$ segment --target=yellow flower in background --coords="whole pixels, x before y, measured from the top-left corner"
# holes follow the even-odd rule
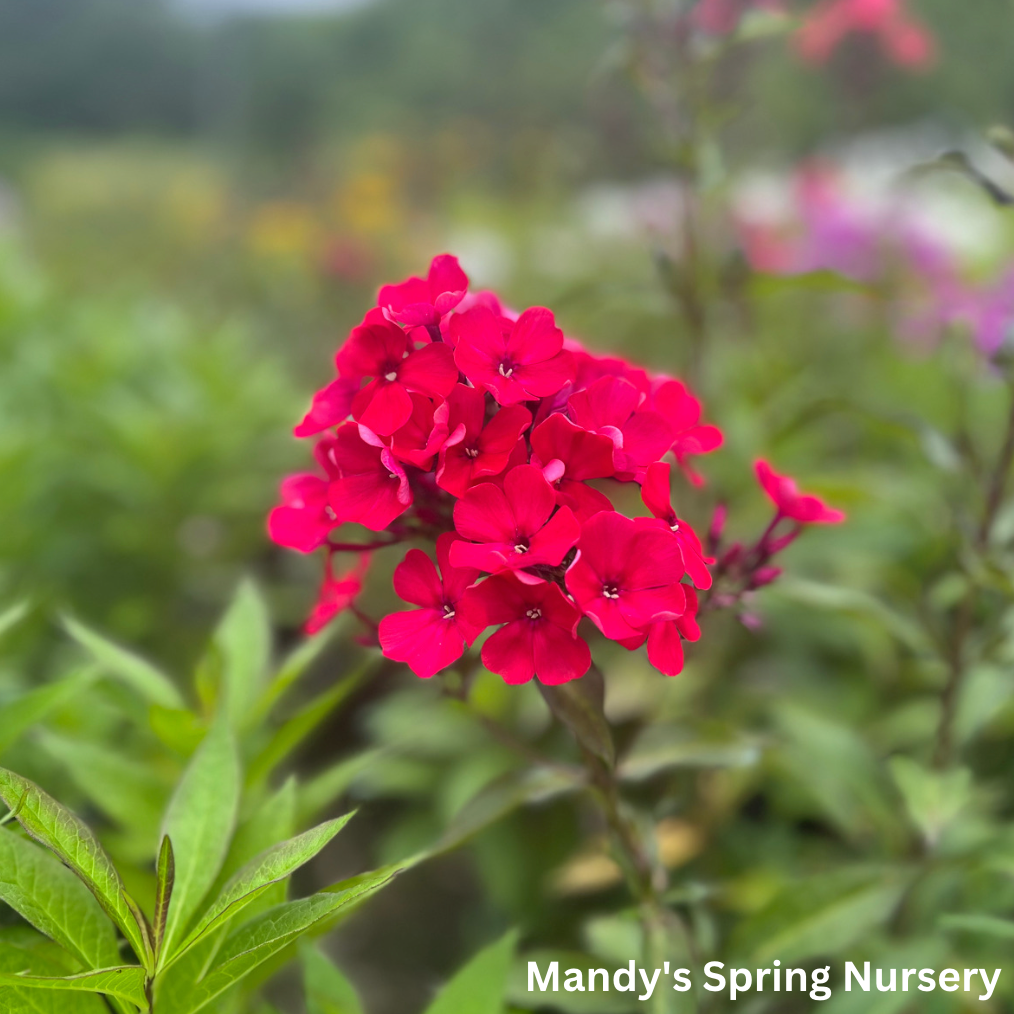
[[[266,203],[257,208],[251,220],[248,231],[248,243],[251,251],[259,256],[274,257],[313,256],[319,248],[322,235],[318,212],[309,206],[295,200],[279,200]]]
[[[332,212],[337,223],[345,230],[363,235],[373,235],[395,231],[403,219],[403,214],[398,183],[391,174],[378,171],[364,171],[355,175],[336,189],[332,201]]]

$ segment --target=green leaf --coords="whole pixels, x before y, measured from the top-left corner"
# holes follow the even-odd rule
[[[785,963],[843,951],[866,937],[890,918],[906,886],[906,878],[890,871],[886,873],[859,868],[817,875],[788,884],[763,910],[740,924],[734,936],[732,951],[762,965],[777,957]]]
[[[44,849],[5,828],[0,830],[0,898],[41,932],[73,954],[87,967],[101,967],[117,963],[120,957],[113,926],[88,888],[75,874]]]
[[[147,1010],[147,999],[145,995],[145,971],[140,965],[113,967],[85,972],[71,976],[55,977],[5,973],[0,972],[0,984],[25,988],[55,990],[69,990],[103,994],[123,999]]]
[[[71,739],[47,730],[41,730],[38,738],[44,749],[64,766],[71,779],[95,806],[123,828],[135,829],[142,833],[149,849],[154,848],[153,829],[157,827],[168,794],[166,784],[150,767],[105,746],[90,742]]]
[[[175,877],[175,861],[170,837],[166,834],[162,839],[156,867],[156,892],[153,925],[153,933],[156,956],[161,956],[167,916],[173,890]]]
[[[219,893],[229,879],[242,867],[252,859],[278,843],[292,837],[296,830],[296,798],[297,784],[295,776],[290,776],[276,791],[261,802],[239,825],[232,841],[215,886],[215,895]]]
[[[353,814],[325,822],[302,834],[273,846],[250,861],[234,875],[201,918],[179,950],[179,954],[207,932],[229,919],[273,884],[285,879],[320,852],[346,824]]]
[[[146,660],[109,640],[71,617],[64,616],[63,625],[72,638],[85,648],[106,673],[130,686],[152,703],[173,709],[182,709],[184,705],[181,695],[173,683],[168,677]]]
[[[0,795],[27,833],[51,850],[84,881],[102,907],[120,928],[141,960],[150,961],[152,956],[147,950],[142,929],[135,919],[130,902],[115,867],[89,828],[70,811],[54,800],[34,783],[6,769],[0,768]]]
[[[202,1008],[318,923],[363,900],[380,889],[396,875],[396,870],[386,869],[358,877],[320,893],[274,907],[255,919],[243,925],[226,939],[212,967],[192,990],[183,1014],[192,1014]]]
[[[499,1014],[503,1011],[505,993],[517,940],[517,933],[512,930],[495,943],[485,948],[472,958],[444,987],[426,1010],[424,1014]]]
[[[252,707],[258,696],[267,670],[271,647],[270,621],[267,609],[260,592],[252,581],[244,580],[239,586],[233,599],[214,635],[213,644],[219,655],[224,706],[234,726],[238,725]]]
[[[334,640],[336,633],[343,623],[339,620],[312,637],[306,639],[290,652],[282,662],[274,676],[265,688],[257,705],[257,714],[261,716],[268,714],[277,702],[302,675]]]
[[[610,767],[614,764],[615,754],[610,727],[604,713],[604,681],[601,673],[594,666],[583,678],[555,686],[549,686],[539,683],[539,689],[554,715],[570,729],[582,747],[596,756]]]
[[[626,781],[642,781],[663,771],[675,768],[732,768],[753,766],[760,760],[761,752],[757,745],[749,742],[731,742],[703,740],[683,733],[669,725],[647,727],[625,755],[617,770],[619,777]]]
[[[255,785],[264,779],[344,700],[360,685],[368,673],[376,664],[371,661],[346,677],[312,700],[276,730],[269,741],[250,764],[247,780],[248,784]]]
[[[68,994],[36,989],[21,985],[0,985],[0,1010],[7,1014],[109,1014],[108,1008],[100,996],[83,992]],[[60,963],[52,960],[36,950],[26,950],[18,947],[0,946],[0,973],[16,974],[28,970],[37,975],[60,976],[65,972]]]
[[[4,636],[7,632],[18,624],[27,615],[29,607],[27,602],[19,603],[0,612],[0,637]]]
[[[1014,920],[983,914],[945,914],[939,918],[938,925],[942,930],[966,932],[1007,940],[1014,940]]]
[[[175,864],[174,887],[166,921],[163,950],[171,954],[176,943],[182,936],[216,877],[227,853],[236,818],[241,786],[241,771],[234,738],[227,724],[220,720],[215,723],[191,760],[167,808],[161,832],[172,839]]]
[[[350,788],[361,774],[369,770],[386,751],[382,748],[364,750],[346,759],[339,761],[305,783],[298,786],[297,795],[297,810],[300,821],[309,821],[330,805]]]
[[[363,1009],[355,989],[343,973],[323,954],[315,947],[308,945],[301,950],[305,999],[308,1014],[363,1014]]]
[[[0,712],[0,753],[9,748],[27,730],[41,721],[52,711],[61,706],[92,683],[98,674],[98,669],[93,666],[88,666],[56,682],[35,689],[13,700],[6,702]]]
[[[932,771],[923,767],[909,757],[897,756],[890,760],[890,769],[913,823],[918,827],[927,845],[934,848],[946,829],[955,821],[970,802],[973,784],[971,771],[964,768],[947,771]]]

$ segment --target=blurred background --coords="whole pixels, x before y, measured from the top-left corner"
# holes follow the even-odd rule
[[[270,602],[279,646],[293,641],[316,591],[317,564],[270,546],[263,529],[280,477],[309,463],[290,429],[332,371],[331,356],[384,282],[423,272],[434,253],[455,252],[477,288],[495,287],[511,305],[547,304],[574,337],[675,374],[692,370],[708,419],[724,428],[727,446],[702,464],[710,484],[686,509],[703,526],[718,499],[734,503],[733,529],[763,526],[768,511],[748,472],[753,457],[768,456],[851,513],[849,526],[812,534],[790,552],[794,578],[759,599],[760,632],[720,620],[681,680],[667,683],[632,656],[613,659],[608,704],[620,731],[656,714],[686,725],[687,742],[723,743],[730,771],[694,759],[665,772],[670,865],[686,869],[694,904],[719,892],[719,916],[700,911],[704,936],[739,925],[740,944],[765,937],[772,901],[794,876],[919,852],[896,821],[897,791],[876,764],[931,737],[941,673],[892,610],[947,609],[955,475],[947,433],[967,424],[991,448],[1003,386],[962,344],[942,349],[904,339],[877,291],[860,291],[847,272],[819,271],[802,281],[761,272],[730,221],[709,224],[718,264],[708,351],[700,363],[672,289],[682,218],[681,154],[645,96],[636,36],[638,9],[668,5],[589,0],[0,0],[0,599],[33,604],[0,673],[7,696],[63,667],[69,654],[52,618],[65,609],[178,673],[188,670],[242,576],[255,576]],[[919,74],[902,73],[861,40],[818,69],[799,60],[781,34],[720,63],[713,79],[715,166],[703,194],[729,197],[743,221],[769,221],[790,206],[799,163],[831,163],[864,209],[883,201],[897,175],[948,150],[968,151],[1001,180],[1012,168],[980,139],[990,127],[1014,122],[1014,33],[1009,0],[919,0],[917,11],[940,43],[936,64]],[[548,806],[513,817],[466,853],[425,866],[384,895],[334,947],[376,1014],[420,1010],[435,984],[496,930],[520,924],[534,941],[578,946],[590,892],[620,890],[579,864],[560,874],[587,830],[569,811]],[[343,873],[415,847],[506,761],[408,673],[363,690],[294,763],[304,772],[371,745],[401,752],[353,789],[368,804],[337,861]],[[1013,250],[1009,212],[968,173],[952,173],[917,190],[912,211],[975,278],[993,278]],[[961,735],[990,734],[976,756],[986,783],[1008,771],[1013,689],[1005,671],[984,673]],[[538,694],[508,700],[494,681],[483,699],[539,737],[546,719]],[[889,894],[871,896],[835,948],[880,931]],[[983,875],[972,894],[1000,909],[1014,898]],[[970,375],[983,385],[970,407],[955,382]],[[23,769],[55,770],[56,761],[23,756]],[[429,733],[402,749],[423,714]],[[776,744],[758,766],[757,744]]]

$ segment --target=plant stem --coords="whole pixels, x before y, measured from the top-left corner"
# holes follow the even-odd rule
[[[948,650],[948,678],[941,696],[941,714],[933,760],[936,769],[945,769],[953,763],[955,749],[954,729],[961,690],[967,670],[965,662],[966,644],[971,630],[977,596],[975,586],[970,586],[958,607]],[[1002,446],[988,484],[983,515],[974,540],[974,548],[980,553],[986,550],[998,512],[1002,503],[1009,473],[1014,462],[1014,385],[1012,385],[1007,427]]]

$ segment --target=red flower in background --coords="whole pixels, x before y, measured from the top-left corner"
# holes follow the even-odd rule
[[[379,623],[379,642],[386,657],[405,663],[421,678],[429,678],[461,657],[466,645],[471,645],[484,626],[471,623],[460,606],[468,588],[479,576],[479,570],[452,566],[449,560],[449,549],[455,540],[453,534],[445,533],[438,538],[436,545],[439,574],[431,559],[422,550],[412,549],[394,571],[394,589],[401,598],[421,608],[388,614]]]
[[[409,327],[439,325],[441,318],[455,308],[464,299],[468,286],[468,277],[461,268],[456,257],[445,254],[433,258],[426,279],[414,276],[399,284],[382,286],[378,295],[378,304],[388,319]]]
[[[795,481],[791,477],[778,475],[766,461],[758,460],[755,464],[756,476],[762,488],[775,505],[778,518],[787,518],[803,524],[831,524],[843,522],[846,517],[844,512],[827,506],[816,495],[800,493]]]
[[[483,645],[481,656],[486,669],[501,675],[508,684],[526,683],[536,676],[543,684],[556,685],[583,676],[591,664],[590,651],[586,642],[575,633],[582,615],[555,583],[524,584],[513,573],[493,576],[475,588],[463,605],[470,621],[481,627],[503,624]]]
[[[671,504],[670,464],[657,462],[648,466],[641,490],[642,500],[654,516],[662,522],[674,534],[679,545],[686,572],[696,586],[701,589],[709,589],[712,584],[712,578],[706,564],[715,562],[704,557],[700,541],[690,525],[678,518]]]
[[[805,59],[815,62],[825,62],[848,35],[858,33],[876,37],[887,55],[899,65],[914,68],[926,67],[932,63],[935,55],[934,39],[926,28],[909,13],[903,0],[822,0],[809,11],[797,37],[798,50]]]
[[[556,326],[551,311],[540,307],[529,308],[513,323],[480,305],[452,318],[449,332],[455,346],[454,360],[460,370],[476,385],[488,390],[500,405],[510,405],[555,394],[574,377],[574,366],[570,354],[563,350],[563,333]]]
[[[451,546],[450,557],[455,566],[469,566],[484,571],[518,570],[540,565],[557,566],[579,538],[582,529],[570,508],[562,507],[557,510],[554,491],[539,469],[532,465],[520,465],[510,470],[505,477],[503,488],[491,483],[481,483],[468,490],[454,507],[454,524],[462,538]]]
[[[609,639],[618,640],[637,637],[641,629],[659,619],[675,619],[684,612],[686,601],[684,585],[679,582],[684,572],[681,551],[676,539],[650,522],[627,518],[615,512],[600,512],[583,524],[577,557],[566,574],[566,585],[583,611]]]
[[[306,634],[316,634],[342,612],[349,608],[361,592],[363,581],[369,565],[369,554],[364,553],[359,555],[357,563],[337,578],[332,575],[332,558],[329,553],[325,573],[325,578],[319,593],[317,602],[304,627]]]

